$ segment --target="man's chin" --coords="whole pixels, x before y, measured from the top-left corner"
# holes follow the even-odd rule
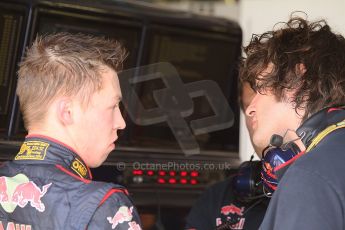
[[[254,148],[255,146],[255,150],[260,150],[258,151],[262,150],[261,151],[266,148],[269,144],[269,141],[271,140],[265,140],[259,137],[257,136],[259,135],[257,135],[253,136],[253,138],[252,142]]]
[[[93,159],[95,160],[92,162],[90,162],[89,167],[92,168],[96,168],[102,165],[106,160],[107,159],[110,152],[109,152],[105,154],[101,157],[97,159]]]
[[[89,167],[92,168],[98,168],[99,167],[105,162],[106,158],[103,160],[101,160],[97,162],[93,162],[92,165],[91,163]]]

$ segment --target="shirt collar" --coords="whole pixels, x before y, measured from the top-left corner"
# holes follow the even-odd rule
[[[21,146],[21,147],[14,160],[18,162],[22,162],[26,164],[49,164],[60,165],[72,172],[74,174],[82,178],[91,180],[92,178],[91,172],[85,163],[78,155],[74,149],[63,143],[55,139],[46,136],[38,135],[30,135],[25,138],[25,140]]]

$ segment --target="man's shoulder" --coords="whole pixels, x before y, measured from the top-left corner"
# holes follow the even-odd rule
[[[205,192],[208,193],[214,194],[215,193],[219,194],[220,193],[224,193],[228,191],[233,189],[233,186],[231,186],[232,181],[232,177],[230,177],[223,180],[224,181],[216,182],[216,183],[211,185],[207,188]]]
[[[315,189],[313,193],[320,192],[319,186],[325,186],[332,190],[329,191],[340,191],[340,196],[345,197],[345,186],[345,182],[342,177],[345,173],[345,168],[342,163],[345,162],[345,156],[344,152],[345,144],[343,137],[345,134],[345,129],[339,129],[329,134],[325,137],[310,151],[303,155],[292,164],[286,172],[281,181],[279,186],[284,187],[284,192],[290,192],[294,194],[295,189],[300,187],[305,189],[306,185]]]
[[[24,164],[21,162],[9,161],[0,166],[0,176],[10,177],[14,177],[19,175],[23,175],[29,179],[27,180],[32,180],[39,184],[41,183],[45,184],[52,183],[52,187],[56,187],[58,191],[62,192],[63,191],[67,192],[76,193],[74,197],[78,197],[78,194],[82,195],[87,193],[90,195],[93,193],[101,195],[106,193],[110,190],[122,191],[122,193],[126,193],[126,189],[122,186],[117,184],[106,182],[98,181],[94,181],[90,179],[80,177],[75,174],[67,168],[58,167],[53,164]]]
[[[138,213],[129,196],[127,190],[123,187],[116,186],[110,189],[103,197],[100,201],[91,221],[90,220],[89,229],[94,229],[94,227],[105,229],[113,229],[119,227],[116,229],[141,229],[140,224],[140,219]]]
[[[234,198],[233,193],[233,187],[231,184],[232,178],[228,178],[224,180],[216,183],[207,188],[201,195],[197,200],[194,206],[199,207],[201,206],[204,207],[208,206],[208,208],[213,209],[217,209],[222,206],[223,203],[228,201]]]
[[[212,203],[212,206],[218,206],[222,204],[224,198],[228,199],[232,199],[233,197],[233,186],[231,186],[231,180],[232,179],[228,178],[224,180],[211,185],[204,190],[197,200],[195,204],[196,206],[201,205],[203,206],[205,203]]]
[[[101,183],[100,185],[107,189],[107,190],[102,199],[100,202],[100,206],[101,205],[104,203],[121,203],[121,201],[124,201],[128,203],[131,203],[129,193],[126,188],[120,185],[111,183],[101,182],[95,182],[98,183],[96,184]]]
[[[320,178],[330,179],[339,177],[340,173],[345,173],[345,168],[343,167],[343,163],[345,160],[345,153],[344,155],[345,143],[344,138],[345,132],[345,128],[343,128],[333,132],[329,134],[321,140],[319,144],[314,147],[313,149],[306,153],[302,156],[292,165],[288,171],[291,171],[295,169],[299,171],[304,171],[308,173],[317,175],[321,176]],[[289,175],[289,173],[286,174]]]
[[[211,229],[215,228],[216,219],[219,217],[219,213],[221,208],[224,204],[224,198],[228,199],[232,199],[232,195],[228,196],[225,194],[232,189],[230,185],[231,181],[230,178],[216,183],[208,187],[195,202],[187,217],[186,222],[186,229],[194,229],[192,228],[200,229]]]

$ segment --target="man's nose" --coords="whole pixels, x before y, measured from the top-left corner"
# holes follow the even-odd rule
[[[245,113],[246,115],[246,116],[250,117],[254,116],[256,109],[256,105],[257,95],[255,96],[254,97],[246,109]]]
[[[120,110],[121,109],[118,109],[116,114],[115,115],[114,124],[114,128],[117,129],[121,129],[119,130],[125,129],[126,125],[125,121]]]

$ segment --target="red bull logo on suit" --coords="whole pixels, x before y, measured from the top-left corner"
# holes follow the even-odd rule
[[[0,176],[0,202],[8,202],[7,188],[6,179],[6,178],[2,176],[1,178]]]
[[[7,225],[3,223],[2,222],[1,220],[0,223],[0,230],[6,230],[4,229],[9,230],[32,230],[32,226],[30,225],[21,224],[12,222],[8,222]]]
[[[108,222],[112,225],[112,229],[114,229],[120,224],[125,223],[123,222],[128,222],[128,226],[129,226],[128,230],[141,230],[141,228],[139,224],[138,224],[134,221],[132,221],[133,215],[132,216],[133,210],[133,206],[130,207],[130,208],[126,206],[121,206],[118,210],[113,217],[107,217]]]
[[[129,223],[128,222],[129,228],[128,230],[141,230],[141,228],[139,224],[138,224],[134,221],[133,221]]]
[[[121,206],[118,211],[117,211],[113,217],[107,217],[107,221],[108,220],[111,225],[112,223],[112,229],[115,229],[117,225],[122,223],[126,221],[128,222],[132,220],[133,216],[132,214],[133,210],[133,206],[129,208],[126,206]]]
[[[41,199],[45,195],[52,183],[46,184],[40,189],[34,182],[29,180],[27,176],[23,174],[18,174],[14,177],[10,177],[0,176],[0,203],[2,207],[7,213],[12,213],[18,205],[21,209],[25,207],[29,204],[39,212],[45,212],[45,206]]]

